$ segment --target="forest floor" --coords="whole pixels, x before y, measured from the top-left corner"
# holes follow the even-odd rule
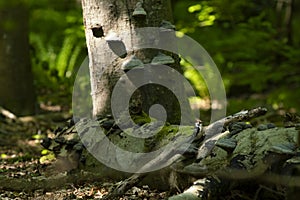
[[[60,200],[75,199],[100,199],[107,194],[111,192],[116,183],[111,180],[98,180],[94,177],[90,179],[77,180],[78,176],[75,176],[74,182],[68,181],[58,184],[58,187],[52,187],[45,169],[52,165],[55,160],[42,160],[45,150],[41,144],[42,139],[46,137],[53,137],[57,127],[64,127],[68,125],[72,115],[65,113],[51,113],[34,116],[28,116],[19,118],[0,107],[0,199],[56,199]],[[169,191],[159,191],[151,189],[146,184],[138,187],[134,186],[123,195],[119,200],[149,200],[166,199],[169,195]],[[241,190],[232,191],[228,196],[224,196],[220,199],[252,199],[250,194],[246,194]],[[256,120],[255,124],[259,124],[266,121],[271,121],[275,123],[283,120],[280,116],[271,114]],[[68,178],[67,174],[57,173],[58,180],[63,180]],[[281,199],[282,195],[277,195],[280,193],[276,193],[278,198],[272,199]],[[46,183],[41,182],[41,176],[43,179]],[[44,183],[40,185],[36,185],[36,183]],[[281,122],[277,125],[283,126]]]
[[[2,112],[0,114],[0,199],[54,199],[58,200],[77,199],[99,199],[109,192],[114,184],[111,180],[103,181],[95,181],[73,184],[72,183],[66,184],[59,188],[55,188],[31,190],[23,189],[14,185],[17,180],[31,180],[40,177],[43,173],[44,168],[51,164],[51,162],[40,162],[40,158],[42,157],[43,148],[40,143],[43,137],[51,135],[56,128],[60,126],[64,126],[71,115],[64,113],[46,114],[35,117],[14,118],[16,117]],[[167,192],[159,192],[151,189],[146,185],[139,187],[134,187],[130,190],[122,197],[120,199],[124,200],[143,199],[148,200],[163,199],[167,196]]]

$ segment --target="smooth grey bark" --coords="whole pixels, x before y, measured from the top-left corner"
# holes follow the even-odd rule
[[[33,77],[31,69],[29,50],[28,27],[28,10],[21,2],[17,0],[11,1],[3,1],[0,6],[0,75],[1,73],[0,82],[0,105],[10,110],[17,115],[27,115],[34,114],[36,109],[36,98],[33,83]]]
[[[153,50],[147,49],[134,52],[125,52],[121,50],[118,52],[114,52],[106,40],[112,32],[120,37],[124,32],[133,34],[136,28],[147,27],[159,27],[163,20],[172,21],[171,5],[169,0],[146,0],[142,1],[134,0],[82,0],[84,22],[86,38],[88,49],[90,76],[91,74],[91,84],[93,107],[93,116],[103,116],[111,114],[111,95],[114,87],[119,78],[125,73],[121,68],[122,63],[131,56],[134,55],[145,63],[149,63],[158,52],[157,50]],[[136,91],[131,99],[130,110],[144,110],[147,114],[152,104],[162,104],[167,112],[167,121],[175,124],[180,122],[180,108],[176,97],[172,96],[167,89],[156,85],[146,85]],[[132,16],[138,2],[140,2],[147,14],[146,19],[137,19]],[[129,38],[120,38],[125,45],[127,49],[132,49],[131,43],[133,35],[129,35]],[[175,62],[172,67],[181,72],[179,63],[179,59],[177,55],[173,55]],[[177,90],[183,90],[183,86],[178,86]],[[171,76],[169,81],[174,81]]]

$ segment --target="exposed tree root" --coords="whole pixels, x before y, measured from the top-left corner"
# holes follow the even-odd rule
[[[0,176],[0,189],[14,191],[20,191],[31,192],[37,190],[52,191],[67,185],[70,184],[79,184],[96,181],[100,181],[104,178],[98,178],[102,176],[100,176],[93,173],[89,173],[86,172],[82,173],[76,173],[68,175],[64,174],[60,174],[55,176],[49,177],[44,177],[26,178],[19,178],[21,177],[15,178],[3,176]]]

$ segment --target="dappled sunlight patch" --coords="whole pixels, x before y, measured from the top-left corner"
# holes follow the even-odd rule
[[[200,110],[198,109],[205,110],[209,110],[211,107],[211,103],[209,98],[208,98],[193,97],[189,98],[189,100],[192,110]]]

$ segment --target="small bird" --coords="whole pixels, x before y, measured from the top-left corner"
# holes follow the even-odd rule
[[[197,137],[200,132],[201,134],[202,128],[202,121],[199,119],[198,119],[195,124],[193,135],[195,137]]]

